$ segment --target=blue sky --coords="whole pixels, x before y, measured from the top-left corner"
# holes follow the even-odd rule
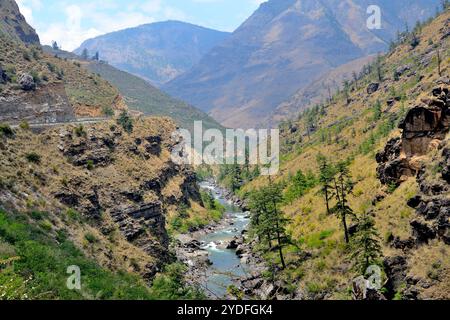
[[[110,32],[147,23],[169,20],[180,20],[224,31],[233,31],[248,17],[253,13],[264,0],[58,0],[16,0],[27,21],[37,30],[43,44],[50,44],[52,40],[57,41],[64,50],[74,50],[86,39]]]

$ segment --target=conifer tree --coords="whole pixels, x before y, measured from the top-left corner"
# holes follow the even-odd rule
[[[242,174],[240,166],[238,164],[234,164],[231,169],[232,175],[231,187],[233,192],[239,190],[242,185],[242,178],[241,176]]]
[[[344,96],[346,100],[346,101],[347,106],[350,102],[350,86],[349,81],[345,79],[343,82],[343,90]]]
[[[332,187],[333,178],[334,174],[332,165],[330,165],[326,157],[319,153],[317,159],[319,166],[319,182],[321,187],[320,191],[324,197],[326,205],[327,214],[331,214],[330,203],[332,197],[332,193],[333,185]]]
[[[438,72],[439,76],[442,76],[441,64],[442,62],[441,60],[440,49],[438,46],[436,50],[437,56]]]
[[[352,239],[352,253],[351,258],[354,263],[354,269],[363,274],[364,274],[367,269],[370,265],[376,264],[377,260],[382,256],[382,251],[377,230],[376,231],[374,220],[368,214],[364,214],[359,220],[357,231],[355,235]]]
[[[356,216],[355,215],[352,209],[349,205],[348,200],[348,196],[352,193],[354,185],[351,179],[350,173],[346,162],[339,162],[336,167],[336,175],[333,180],[334,186],[334,196],[336,200],[336,204],[331,211],[341,220],[342,226],[344,230],[344,234],[346,243],[349,243],[350,241],[347,222],[348,217],[352,218]]]
[[[276,248],[278,252],[282,268],[284,269],[286,265],[283,252],[283,248],[291,242],[286,232],[286,227],[289,221],[280,209],[280,205],[283,201],[282,189],[283,189],[281,185],[270,182],[269,185],[264,187],[259,190],[253,192],[250,197],[250,206],[252,210],[252,215],[251,222],[252,230],[257,236],[260,241],[267,241],[268,246],[267,251],[273,250],[273,241],[276,241]]]
[[[380,55],[378,55],[376,61],[376,68],[377,78],[379,82],[382,82],[383,80],[382,61],[382,59]]]
[[[279,184],[271,184],[265,188],[265,200],[268,204],[268,210],[266,218],[266,223],[268,227],[271,231],[270,233],[274,235],[274,240],[276,240],[280,261],[283,269],[285,269],[286,265],[283,252],[283,248],[291,242],[286,232],[286,227],[290,219],[285,218],[284,213],[279,209],[280,205],[283,201],[282,190],[282,186]]]

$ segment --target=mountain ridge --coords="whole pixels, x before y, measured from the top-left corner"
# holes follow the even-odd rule
[[[367,55],[387,48],[387,39],[382,35],[388,35],[391,39],[404,25],[399,16],[408,15],[399,9],[400,4],[391,5],[386,1],[375,1],[386,13],[392,8],[393,13],[386,14],[385,30],[374,32],[366,29],[366,6],[370,2],[356,3],[352,0],[340,1],[284,0],[266,2],[233,33],[230,38],[214,48],[192,69],[163,86],[167,92],[208,112],[217,120],[226,126],[237,127],[249,127],[258,126],[264,115],[271,112],[274,108],[299,90],[338,66]],[[421,0],[414,1],[408,7],[403,0],[402,5],[408,13],[418,12],[417,19],[428,17],[435,10],[430,10],[431,5]],[[357,28],[350,21],[356,21]],[[334,14],[336,7],[339,14]]]
[[[109,33],[83,42],[74,52],[80,55],[85,48],[93,54],[98,51],[102,59],[120,69],[143,78],[155,85],[159,86],[186,71],[199,61],[201,57],[217,44],[227,38],[229,33],[215,30],[192,24],[174,20],[146,24]]]

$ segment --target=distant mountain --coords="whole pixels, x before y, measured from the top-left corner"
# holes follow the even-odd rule
[[[74,52],[80,55],[85,48],[93,55],[98,51],[101,59],[120,69],[139,76],[151,82],[156,85],[160,85],[178,76],[188,70],[200,60],[209,50],[229,37],[229,33],[217,31],[186,23],[175,21],[168,21],[144,25],[104,35],[86,41]]]
[[[171,117],[180,127],[192,130],[194,121],[203,121],[204,128],[211,128],[224,129],[221,125],[205,113],[180,100],[171,97],[150,84],[144,80],[138,77],[117,69],[105,63],[93,61],[85,65],[91,72],[98,74],[119,89],[128,107],[132,110],[140,111],[146,115]]]
[[[407,22],[411,27],[417,20],[427,18],[435,13],[439,0],[303,0],[271,0],[265,3],[226,40],[211,50],[195,67],[163,86],[164,90],[208,112],[217,120],[226,126],[241,127],[256,127],[281,103],[298,91],[306,87],[335,68],[354,60],[386,49],[390,40],[395,37],[397,31],[405,28]],[[370,4],[380,5],[382,15],[382,30],[369,30],[366,25],[367,9]]]
[[[29,25],[27,23],[24,17],[20,12],[18,6],[14,0],[0,0],[0,33],[6,34],[8,36],[13,39],[22,41],[27,44],[39,45],[40,41],[38,36],[33,28]]]

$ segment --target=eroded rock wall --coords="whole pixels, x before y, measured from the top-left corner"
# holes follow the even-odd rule
[[[14,95],[0,95],[0,123],[5,122],[15,124],[25,121],[32,123],[50,123],[70,121],[75,119],[74,113],[69,101],[62,83],[58,83],[40,87],[34,91],[16,90]]]

